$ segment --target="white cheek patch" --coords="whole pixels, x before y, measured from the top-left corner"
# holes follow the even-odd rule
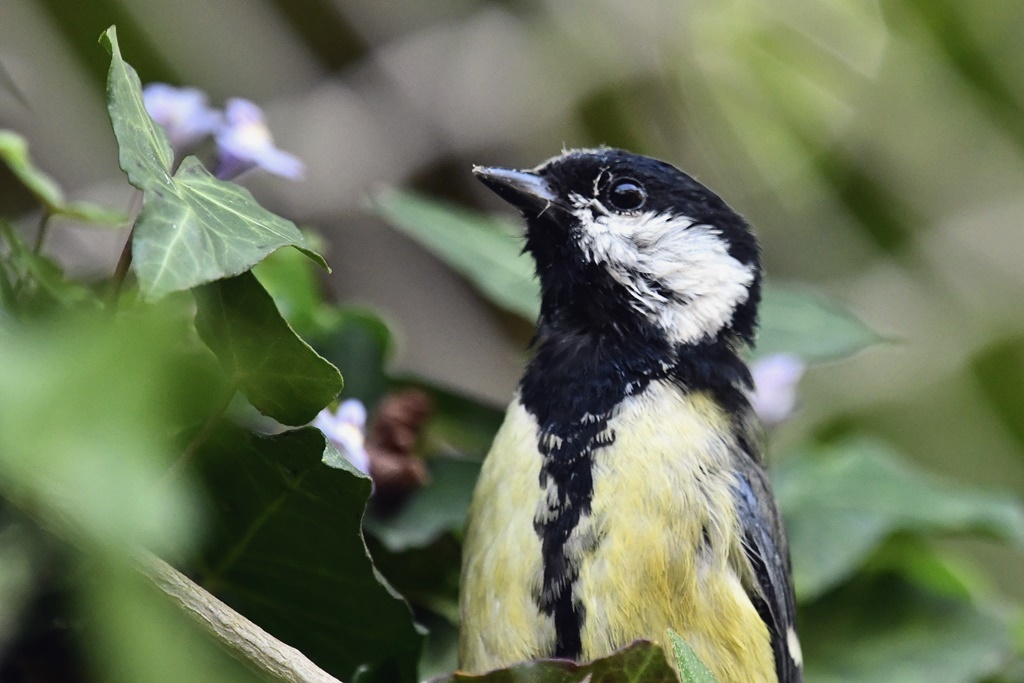
[[[729,323],[737,307],[747,300],[755,276],[754,267],[742,263],[730,255],[725,241],[714,226],[699,224],[689,217],[650,213],[625,216],[609,213],[595,200],[578,197],[574,204],[583,229],[581,247],[590,259],[605,266],[612,277],[627,289],[634,299],[635,307],[666,332],[673,342],[691,343],[713,335]],[[663,292],[651,288],[649,281],[657,282]]]

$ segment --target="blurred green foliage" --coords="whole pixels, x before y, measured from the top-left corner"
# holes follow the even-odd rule
[[[196,159],[174,169],[160,132],[139,109],[138,80],[111,40],[113,60],[105,60],[94,36],[116,19],[128,54],[146,80],[192,80],[223,96],[241,73],[251,93],[292,96],[319,79],[353,88],[377,77],[394,91],[361,91],[364,119],[378,119],[368,156],[350,141],[373,129],[362,119],[319,123],[314,114],[331,90],[314,92],[281,119],[322,164],[344,152],[361,191],[386,161],[447,200],[480,202],[469,188],[468,163],[510,158],[533,164],[561,143],[615,145],[680,160],[742,208],[761,232],[771,275],[758,354],[791,351],[813,362],[803,413],[773,435],[771,459],[792,539],[807,680],[814,681],[1017,681],[1024,671],[1024,621],[1020,612],[1021,492],[992,492],[963,481],[1019,485],[1024,446],[1018,225],[1024,140],[1019,1],[963,4],[917,0],[647,3],[515,2],[252,2],[247,25],[212,11],[160,15],[170,24],[149,26],[141,3],[14,0],[0,9],[0,32],[41,12],[60,38],[39,43],[68,49],[96,94],[106,80],[122,166],[147,199],[135,227],[142,257],[113,311],[110,278],[67,276],[45,239],[70,219],[116,225],[120,213],[68,198],[53,179],[36,168],[21,135],[0,131],[1,189],[0,292],[0,678],[34,675],[45,680],[256,680],[133,570],[132,557],[140,546],[159,552],[223,599],[345,681],[404,680],[447,674],[454,666],[460,533],[474,473],[502,416],[497,407],[432,380],[391,370],[396,332],[408,334],[366,306],[336,306],[320,289],[316,238],[259,206],[246,189],[212,180]],[[341,387],[336,368],[345,376],[345,394],[374,406],[394,387],[419,386],[431,394],[436,411],[419,444],[433,479],[395,510],[372,509],[359,529],[370,486],[309,429],[290,430],[328,403]],[[516,334],[537,310],[530,263],[519,254],[515,223],[391,190],[375,197],[379,213],[480,291]],[[29,114],[8,116],[27,132],[58,178],[73,178],[77,153],[106,175],[113,166],[83,130],[35,127],[53,115],[28,63],[60,67],[53,54],[13,58],[0,44],[0,89]],[[332,169],[289,206],[326,231],[367,220],[328,212],[345,175]],[[588,673],[628,680],[661,653],[641,647]],[[235,58],[197,69],[206,26]],[[276,83],[267,71],[296,45],[304,52],[287,64],[302,76]],[[560,680],[558,672],[529,665],[492,680]],[[30,199],[43,210],[35,233],[15,217]],[[344,264],[363,258],[338,231],[335,251]],[[846,312],[833,297],[861,308],[884,336]],[[64,106],[72,87],[58,87],[60,108],[86,116],[88,106]],[[247,40],[268,22],[280,40]],[[452,349],[473,335],[461,328],[446,336]],[[967,551],[979,547],[998,561],[983,564]],[[172,52],[178,35],[196,50]],[[428,628],[421,656],[417,623]],[[168,239],[180,223],[189,239]],[[947,539],[987,539],[961,547]]]

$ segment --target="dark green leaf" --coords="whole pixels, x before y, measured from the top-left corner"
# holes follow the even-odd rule
[[[480,468],[478,462],[440,458],[430,462],[431,480],[429,484],[413,493],[402,505],[397,512],[389,516],[368,516],[366,523],[367,531],[377,537],[390,552],[398,552],[411,548],[426,547],[446,532],[460,532],[464,525],[473,490]]]
[[[418,621],[425,611],[447,620],[449,624],[457,625],[459,621],[458,598],[459,577],[461,568],[461,547],[453,534],[444,534],[430,545],[413,548],[394,553],[382,546],[375,535],[367,534],[367,545],[376,568],[417,610]]]
[[[816,602],[801,613],[801,637],[806,666],[806,679],[818,683],[874,683],[882,681],[905,683],[959,683],[983,680],[998,671],[1013,650],[1008,625],[990,610],[974,606],[968,602],[939,597],[894,577],[878,577],[868,581],[857,581]]]
[[[311,261],[300,252],[293,249],[281,249],[274,252],[252,269],[259,281],[275,300],[282,315],[299,333],[305,335],[314,331],[327,306],[322,300],[322,291]]]
[[[761,327],[757,344],[756,355],[760,357],[776,353],[786,352],[795,354],[807,361],[824,361],[848,356],[867,347],[880,342],[882,338],[849,313],[821,297],[808,292],[782,287],[768,286],[765,291],[761,307]]]
[[[321,256],[314,252],[294,224],[262,208],[243,187],[214,178],[194,157],[186,158],[172,178],[170,174],[174,158],[165,133],[147,114],[137,73],[121,58],[115,33],[112,27],[102,37],[112,56],[108,80],[108,108],[120,151],[120,162],[132,185],[144,191],[143,208],[136,220],[133,242],[133,267],[145,298],[156,299],[169,293],[245,272],[275,250],[285,246],[294,246],[323,267],[327,267]]]
[[[682,683],[718,683],[718,680],[707,667],[686,641],[670,628],[668,633],[675,659]]]
[[[901,532],[937,534],[983,533],[1024,546],[1024,509],[1013,497],[963,489],[918,469],[884,444],[861,440],[790,459],[776,477],[776,493],[786,520],[792,554],[796,590],[801,601],[812,599],[850,577],[887,538]]]
[[[254,407],[284,424],[301,425],[308,423],[341,392],[343,384],[339,371],[298,337],[279,313],[273,300],[250,272],[235,277],[205,285],[195,291],[197,303],[196,328],[204,341],[211,348]]]
[[[534,277],[534,266],[530,257],[522,253],[521,230],[515,225],[410,193],[393,191],[376,196],[375,204],[376,211],[390,223],[421,244],[470,281],[495,305],[532,321],[536,320],[539,310],[539,286]]]
[[[379,315],[371,310],[353,307],[325,308],[311,341],[322,354],[337,365],[345,378],[345,397],[357,397],[370,407],[380,401],[389,387],[385,365],[393,343],[389,328]]]
[[[872,556],[865,566],[865,573],[886,573],[900,576],[918,586],[935,594],[968,601],[986,594],[991,590],[988,581],[970,567],[949,554],[938,549],[933,541],[910,534],[898,534],[884,543]]]
[[[562,660],[539,660],[480,675],[472,675],[457,673],[435,679],[430,683],[678,683],[677,675],[667,661],[661,648],[651,642],[639,641],[607,657],[585,664],[577,664]]]
[[[303,428],[265,439],[233,429],[218,434],[201,452],[198,464],[213,505],[214,527],[206,550],[202,584],[238,610],[342,680],[350,681],[358,665],[370,665],[374,681],[413,681],[421,638],[414,626],[408,606],[377,578],[360,534],[360,522],[370,490],[369,480],[348,470],[332,468],[322,462],[327,446],[323,435],[314,428]]]

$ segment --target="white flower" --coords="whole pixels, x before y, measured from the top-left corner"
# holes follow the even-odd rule
[[[791,415],[796,405],[797,396],[796,392],[797,386],[806,368],[805,364],[796,354],[780,353],[764,357],[752,363],[751,368],[754,384],[754,391],[751,397],[751,404],[755,412],[764,424],[769,426],[781,423]]]
[[[304,163],[295,156],[276,148],[261,109],[251,101],[239,98],[227,100],[223,124],[218,129],[215,136],[218,155],[218,165],[214,173],[220,179],[231,179],[250,169],[258,167],[270,173],[292,179],[300,179],[305,171]]]
[[[143,89],[144,105],[148,114],[165,130],[172,148],[176,154],[181,154],[190,149],[204,137],[216,131],[222,124],[221,113],[209,106],[207,95],[199,89],[187,87],[179,88],[163,83],[149,83]]]
[[[363,473],[369,475],[369,457],[365,447],[365,430],[367,415],[366,407],[358,399],[350,399],[341,403],[334,413],[327,407],[319,413],[312,424],[323,432],[327,438],[345,457],[353,465]]]

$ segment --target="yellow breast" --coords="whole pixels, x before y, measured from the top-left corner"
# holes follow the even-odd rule
[[[601,539],[593,554],[582,562],[576,593],[584,606],[583,641],[585,659],[601,656],[639,637],[666,644],[668,627],[680,633],[723,683],[776,682],[769,632],[744,591],[739,572],[746,571],[741,544],[740,524],[731,502],[733,479],[728,425],[720,408],[703,394],[684,395],[667,383],[655,383],[639,396],[627,399],[608,425],[616,437],[610,447],[595,452],[593,510],[578,532]]]
[[[589,514],[582,516],[565,545],[566,556],[579,568],[571,593],[582,609],[581,641],[584,660],[602,656],[640,637],[667,644],[666,631],[671,627],[683,636],[723,683],[774,683],[776,679],[768,630],[746,595],[740,577],[747,570],[741,546],[740,524],[731,504],[732,473],[730,451],[733,445],[725,415],[713,401],[701,394],[685,395],[668,382],[654,382],[638,395],[625,398],[607,422],[608,444],[592,451],[593,490]],[[514,401],[483,468],[474,498],[464,548],[461,606],[460,666],[468,671],[480,671],[551,654],[555,640],[554,621],[538,609],[543,570],[541,545],[534,522],[552,492],[541,487],[536,420]]]

